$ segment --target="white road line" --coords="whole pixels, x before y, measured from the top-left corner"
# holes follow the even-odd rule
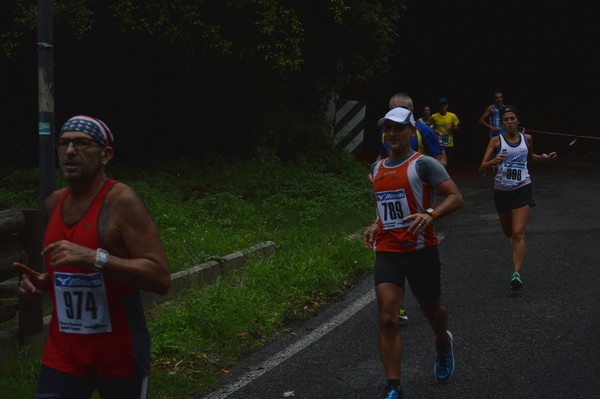
[[[204,399],[223,399],[246,385],[291,357],[322,337],[352,316],[376,298],[374,289],[371,289],[342,312],[332,319],[317,328],[307,335],[285,349],[276,354],[262,364],[262,368],[244,373],[238,380],[202,398]]]

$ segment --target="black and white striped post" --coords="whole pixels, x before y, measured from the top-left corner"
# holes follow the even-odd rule
[[[335,148],[344,149],[349,152],[355,154],[359,154],[362,150],[362,146],[364,138],[364,124],[366,112],[366,105],[364,101],[347,100],[335,113],[335,120],[333,136],[333,141]]]

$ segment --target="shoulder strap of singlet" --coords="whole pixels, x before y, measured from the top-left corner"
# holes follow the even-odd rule
[[[109,178],[103,183],[103,185],[96,195],[92,201],[93,202],[99,197],[104,197],[108,191],[113,185],[117,183],[117,181],[113,179]],[[70,192],[69,188],[66,188],[61,194],[59,198],[58,205],[62,207],[62,205],[65,199],[69,193]]]

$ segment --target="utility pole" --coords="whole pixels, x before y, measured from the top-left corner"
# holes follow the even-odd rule
[[[37,0],[37,36],[38,66],[38,114],[39,156],[40,178],[40,209],[44,209],[44,201],[53,191],[55,187],[55,161],[54,138],[54,74],[53,29],[53,7],[52,0]],[[43,227],[45,231],[48,215],[43,215]]]

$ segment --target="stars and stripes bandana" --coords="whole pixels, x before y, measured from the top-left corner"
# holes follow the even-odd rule
[[[89,135],[103,147],[114,147],[114,139],[112,133],[105,123],[98,119],[85,115],[77,115],[67,120],[61,128],[60,135],[67,131],[76,131],[85,133]]]

